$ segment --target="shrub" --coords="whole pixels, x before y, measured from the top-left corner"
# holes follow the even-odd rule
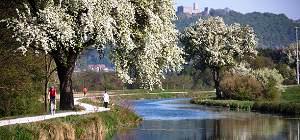
[[[296,83],[295,76],[296,76],[295,71],[295,70],[290,68],[287,64],[278,64],[276,67],[276,68],[283,77],[284,79],[283,84],[287,85],[291,85]]]
[[[9,49],[1,45],[1,40],[0,43],[0,53],[2,57],[0,59],[0,74],[1,72],[0,81],[0,117],[12,116],[17,115],[34,114],[43,112],[43,104],[39,100],[43,92],[43,86],[44,70],[43,61],[40,60],[44,58],[41,56],[37,56],[34,54],[29,53],[25,56],[18,53],[15,53],[13,48]],[[8,47],[13,47],[12,45]]]
[[[272,100],[279,99],[279,98],[281,95],[282,86],[283,78],[281,74],[275,69],[271,69],[266,68],[262,69],[256,70],[252,72],[252,76],[253,74],[259,82],[260,81],[264,90],[264,98],[270,100]]]
[[[249,75],[237,75],[225,74],[225,75],[221,82],[220,86],[223,93],[224,98],[230,99],[243,100],[255,100],[261,97],[263,92],[263,89],[261,83],[257,80]]]
[[[13,116],[19,115],[34,114],[39,114],[43,112],[44,111],[43,106],[43,105],[39,100],[39,96],[36,95],[39,95],[35,92],[29,91],[19,91],[13,92],[14,91],[7,93],[7,92],[0,94],[0,117]],[[1,89],[0,91],[1,93]]]
[[[72,77],[73,83],[73,87],[75,91],[79,91],[80,92],[82,91],[84,87],[87,87],[89,91],[98,90],[103,90],[106,88],[112,90],[119,90],[123,89],[124,85],[120,79],[119,79],[115,73],[111,72],[103,72],[85,71],[87,72],[82,72],[74,73]]]

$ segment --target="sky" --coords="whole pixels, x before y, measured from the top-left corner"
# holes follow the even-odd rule
[[[235,11],[237,11],[243,13],[247,13],[256,11],[257,12],[268,12],[277,14],[281,14],[282,13],[292,19],[300,19],[300,0],[180,0],[175,0],[175,5],[176,7],[181,5],[188,6],[192,6],[192,4],[196,1],[197,1],[200,6],[201,11],[203,11],[204,7],[207,7],[217,9],[229,8]]]

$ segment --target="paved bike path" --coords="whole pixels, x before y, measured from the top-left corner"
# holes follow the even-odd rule
[[[17,124],[27,123],[41,121],[56,118],[68,116],[73,115],[82,115],[91,113],[100,112],[108,111],[110,110],[109,108],[99,107],[77,101],[83,98],[74,98],[74,103],[75,105],[79,105],[85,108],[85,110],[84,111],[80,111],[76,112],[76,111],[65,112],[57,113],[53,115],[50,114],[46,115],[41,115],[37,116],[27,117],[12,119],[4,120],[0,120],[0,126],[10,125]]]

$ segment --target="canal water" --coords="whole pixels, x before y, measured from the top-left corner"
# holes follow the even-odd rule
[[[299,140],[299,128],[300,118],[283,117],[279,116],[249,112],[237,112],[222,108],[207,107],[198,105],[190,104],[188,99],[165,99],[163,100],[140,100],[132,102],[135,111],[139,116],[143,118],[143,122],[136,128],[118,132],[113,137],[114,140]]]

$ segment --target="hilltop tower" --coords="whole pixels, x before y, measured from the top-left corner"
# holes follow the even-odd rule
[[[200,10],[199,2],[198,4],[197,0],[195,0],[195,2],[193,4],[193,8],[192,13],[195,14],[202,12]]]
[[[178,6],[177,9],[177,13],[180,14],[197,14],[201,13],[199,5],[199,3],[197,1],[199,0],[195,0],[193,4],[193,6]]]

